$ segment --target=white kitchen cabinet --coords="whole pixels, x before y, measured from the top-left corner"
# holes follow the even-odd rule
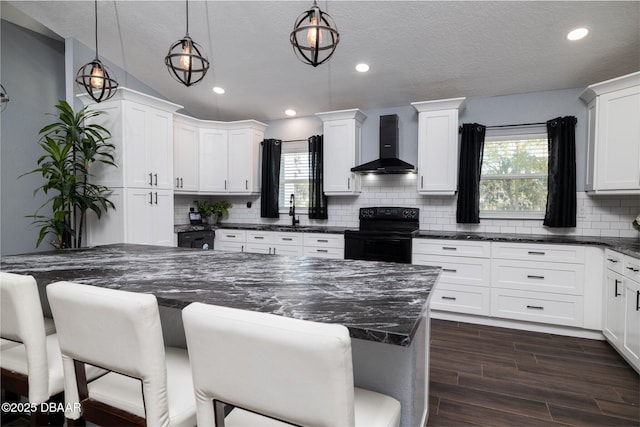
[[[259,173],[260,169],[260,143],[264,137],[265,124],[252,120],[232,122],[202,122],[200,130],[200,148],[199,171],[200,183],[199,192],[203,194],[238,195],[259,194],[261,186]]]
[[[352,168],[360,164],[361,138],[361,127],[366,115],[357,109],[315,113],[323,122],[324,147],[323,151],[324,173],[324,194],[330,196],[358,195],[361,191],[361,176],[350,171]]]
[[[248,229],[247,234],[247,252],[295,256],[303,256],[303,240],[302,233],[288,232],[253,231]]]
[[[490,258],[491,251],[490,242],[431,239],[413,239],[412,246],[412,263],[420,265],[429,265],[440,266],[442,270],[431,301],[431,310],[437,310],[485,316],[490,314]]]
[[[214,250],[220,251],[241,252],[246,251],[246,230],[228,229],[215,229]]]
[[[303,233],[303,256],[332,259],[344,259],[344,236],[341,234],[317,233]]]
[[[177,193],[196,193],[199,189],[199,128],[197,122],[192,118],[175,114],[174,119],[174,190]]]
[[[595,194],[640,194],[640,71],[628,75],[591,85],[579,96],[588,105],[587,165],[586,191]]]
[[[640,260],[608,249],[605,252],[605,262],[606,268],[604,278],[603,298],[604,302],[603,309],[604,318],[603,333],[612,346],[640,373]]]
[[[227,178],[228,165],[228,131],[211,124],[203,125],[199,130],[200,134],[199,143],[199,192],[206,194],[224,194],[226,190],[225,186]]]
[[[100,104],[99,109],[107,112],[96,120],[110,131],[115,149],[114,158],[117,168],[98,165],[92,169],[92,182],[107,186],[113,190],[112,200],[116,206],[116,210],[110,210],[99,220],[92,211],[87,214],[87,245],[118,243],[138,243],[174,246],[173,227],[173,143],[174,139],[173,114],[181,106],[125,88],[120,87],[114,97]],[[87,95],[79,95],[84,104],[94,104]]]
[[[458,118],[459,112],[465,108],[465,98],[453,98],[449,99],[420,102],[415,102],[411,104],[418,112],[418,159],[417,166],[418,178],[417,183],[418,193],[422,195],[432,195],[441,196],[454,195],[457,190],[459,139]]]

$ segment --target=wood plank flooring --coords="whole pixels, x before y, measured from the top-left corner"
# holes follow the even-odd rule
[[[640,387],[639,376],[606,341],[591,340],[439,320],[431,320],[430,399],[428,426],[545,426],[562,425],[585,426],[640,426]]]

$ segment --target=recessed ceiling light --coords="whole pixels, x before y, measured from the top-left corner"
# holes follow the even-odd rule
[[[579,40],[583,38],[587,35],[589,31],[587,28],[581,27],[582,28],[577,28],[568,33],[567,38],[569,40],[574,41]]]
[[[218,94],[224,94],[225,92],[226,91],[222,88],[217,86],[215,87],[213,87],[213,91]]]
[[[297,112],[295,110],[291,109],[288,109],[284,111],[286,115],[291,117],[296,116]]]
[[[362,72],[363,73],[369,71],[370,68],[368,64],[364,63],[359,63],[361,64],[357,64],[355,68],[358,72]]]

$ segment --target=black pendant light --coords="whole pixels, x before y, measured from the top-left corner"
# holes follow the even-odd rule
[[[10,100],[10,99],[6,90],[2,84],[0,84],[0,111],[4,111],[8,104]]]
[[[322,12],[318,6],[316,0],[314,0],[313,6],[307,11],[301,14],[296,20],[293,30],[290,35],[290,40],[297,57],[303,62],[311,65],[315,67],[327,61],[333,54],[339,42],[340,37],[335,23],[329,14]]]
[[[201,46],[192,40],[189,35],[188,0],[186,2],[186,35],[180,40],[171,45],[168,55],[165,58],[165,63],[171,76],[188,87],[201,81],[206,74],[209,68],[209,61],[203,53]]]
[[[95,44],[96,56],[94,60],[84,65],[77,71],[76,82],[81,89],[84,89],[93,100],[98,103],[114,96],[118,87],[117,81],[110,77],[109,69],[99,60],[98,53],[98,35],[97,0],[94,1],[95,20]]]

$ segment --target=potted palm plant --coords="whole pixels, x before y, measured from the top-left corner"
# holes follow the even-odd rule
[[[94,211],[98,218],[110,208],[116,208],[108,198],[112,191],[108,187],[91,183],[89,179],[91,164],[97,161],[114,167],[113,156],[114,145],[108,141],[111,137],[110,132],[105,128],[95,123],[95,119],[104,112],[91,110],[86,106],[77,112],[63,99],[55,106],[58,111],[57,120],[41,129],[39,143],[45,153],[37,160],[38,167],[26,174],[40,173],[44,179],[44,183],[34,191],[34,194],[41,190],[51,197],[31,216],[33,223],[41,226],[36,246],[39,246],[50,231],[56,238],[50,243],[57,248],[74,248],[81,247],[87,210]],[[41,209],[51,204],[52,215],[41,214]]]

